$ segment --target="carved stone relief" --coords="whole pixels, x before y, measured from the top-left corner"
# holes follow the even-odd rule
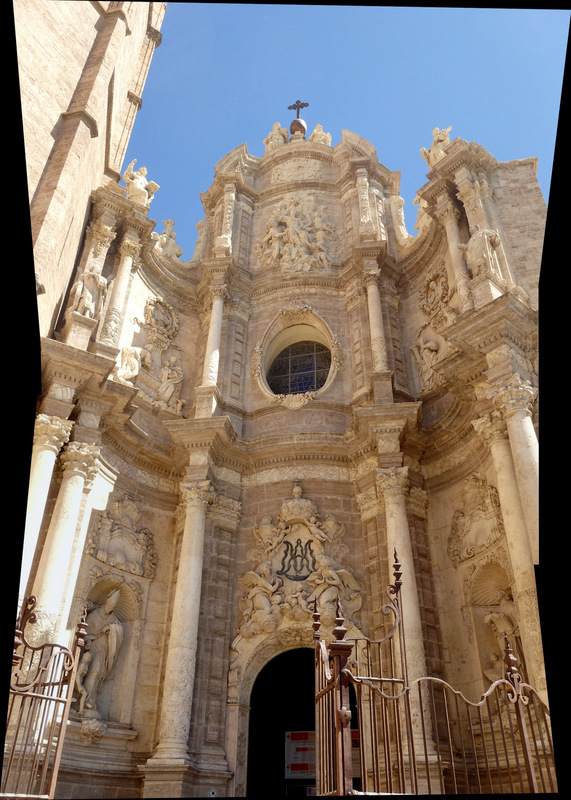
[[[111,512],[102,512],[96,525],[89,533],[85,551],[99,561],[127,573],[153,578],[155,573],[157,558],[154,548],[152,532],[145,528],[138,528],[141,514],[131,495],[126,494],[111,504]]]
[[[504,528],[497,489],[489,484],[477,473],[473,473],[466,481],[462,498],[462,507],[454,512],[451,529],[448,541],[448,554],[453,564],[457,565],[481,553],[489,548],[503,536]]]
[[[171,356],[163,359],[161,354],[171,347],[177,349],[173,341],[179,330],[179,318],[171,305],[160,298],[149,298],[145,306],[144,321],[134,318],[133,322],[145,330],[146,342],[141,346],[123,346],[115,370],[115,377],[122,382],[131,383],[137,387],[146,401],[156,408],[170,411],[181,415],[185,401],[180,398],[184,374],[176,356]]]
[[[419,307],[429,319],[418,330],[415,344],[410,347],[415,358],[423,391],[429,391],[443,384],[444,380],[433,368],[436,363],[451,350],[451,346],[439,332],[455,321],[457,314],[450,304],[451,294],[446,274],[443,270],[433,273],[428,277],[419,293]]]
[[[256,545],[247,555],[257,566],[244,574],[240,580],[243,592],[239,605],[242,618],[239,635],[245,638],[271,633],[292,622],[309,622],[313,604],[317,600],[323,624],[331,623],[335,620],[337,599],[341,603],[346,621],[358,626],[355,616],[362,604],[360,586],[350,571],[343,565],[342,560],[348,548],[341,542],[346,530],[329,514],[322,521],[315,504],[302,496],[302,488],[296,483],[292,498],[284,501],[275,524],[270,517],[265,517],[255,529]]]
[[[254,248],[254,252],[261,266],[268,268],[276,267],[285,272],[327,272],[338,258],[336,237],[333,229],[323,216],[322,212],[311,197],[302,198],[298,195],[280,203],[267,222],[264,233]]]

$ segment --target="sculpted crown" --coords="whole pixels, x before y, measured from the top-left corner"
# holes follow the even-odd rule
[[[293,495],[292,499],[287,499],[283,501],[279,516],[282,521],[287,524],[297,521],[308,521],[313,518],[317,518],[318,514],[316,505],[310,500],[302,498],[302,489],[297,483],[293,490]]]

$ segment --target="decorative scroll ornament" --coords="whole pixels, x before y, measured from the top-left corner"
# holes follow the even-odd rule
[[[360,587],[351,572],[343,566],[342,559],[348,549],[342,542],[345,527],[328,514],[322,521],[314,503],[303,496],[301,487],[296,483],[291,498],[284,500],[275,525],[268,515],[255,529],[256,544],[247,556],[257,564],[256,569],[246,572],[239,582],[244,592],[239,604],[243,622],[238,633],[245,638],[271,633],[292,622],[307,622],[311,617],[311,604],[317,600],[323,621],[330,623],[335,620],[337,604],[340,600],[346,618],[353,624],[359,626],[354,617],[362,602]]]

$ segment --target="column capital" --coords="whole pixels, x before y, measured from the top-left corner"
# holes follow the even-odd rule
[[[377,487],[385,500],[397,499],[399,497],[405,498],[409,489],[409,467],[391,467],[389,468],[381,468],[377,469],[377,478],[376,476]]]
[[[228,299],[229,295],[226,284],[214,284],[209,287],[209,292],[211,299],[213,302],[217,299],[221,299],[224,301]]]
[[[204,510],[214,501],[215,495],[214,488],[208,479],[203,481],[189,482],[182,483],[180,487],[182,498],[182,504],[187,511],[192,508],[196,508]]]
[[[74,422],[70,420],[65,420],[56,416],[51,416],[44,414],[39,414],[36,418],[34,432],[34,446],[44,449],[50,450],[56,454],[60,451],[63,446],[69,441]]]
[[[498,441],[508,441],[507,425],[503,416],[500,412],[496,410],[489,414],[472,421],[472,425],[480,437],[486,444],[491,445]]]
[[[96,218],[89,225],[87,232],[91,239],[94,257],[98,258],[102,253],[106,252],[116,236],[116,232],[111,225],[107,224],[100,218]]]
[[[504,384],[498,387],[493,387],[487,391],[487,395],[492,401],[495,407],[503,413],[506,419],[516,414],[522,414],[526,416],[531,416],[533,404],[538,394],[538,389],[534,388],[528,380],[523,380],[520,375],[516,373]]]
[[[365,271],[363,278],[363,284],[366,290],[372,285],[378,287],[381,275],[381,270],[378,266],[373,269]]]
[[[98,446],[75,442],[69,442],[61,453],[60,460],[65,474],[76,474],[82,476],[87,483],[91,483],[96,476],[99,463],[100,448]]]
[[[135,262],[139,258],[142,246],[140,241],[125,234],[119,246],[119,252],[122,258],[127,257],[131,257]]]
[[[457,222],[460,217],[460,210],[453,199],[447,194],[441,194],[438,198],[435,211],[437,218],[442,224],[446,225],[447,222],[452,221]]]

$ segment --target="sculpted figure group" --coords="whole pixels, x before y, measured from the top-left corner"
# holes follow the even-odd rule
[[[316,600],[323,624],[333,624],[337,613],[337,601],[341,602],[345,618],[351,624],[359,626],[355,616],[362,604],[360,586],[349,569],[343,565],[342,559],[348,549],[341,541],[345,527],[328,514],[322,522],[313,501],[303,498],[301,487],[296,484],[292,498],[284,501],[276,523],[267,515],[255,529],[256,545],[248,555],[259,566],[245,573],[240,580],[243,591],[239,606],[242,617],[240,635],[245,638],[273,632],[285,621],[308,622]]]
[[[278,266],[283,271],[323,271],[328,269],[330,263],[328,253],[333,241],[333,231],[324,221],[321,213],[312,202],[293,197],[286,201],[282,202],[268,221],[265,232],[257,246],[256,251],[262,265],[266,267]]]

